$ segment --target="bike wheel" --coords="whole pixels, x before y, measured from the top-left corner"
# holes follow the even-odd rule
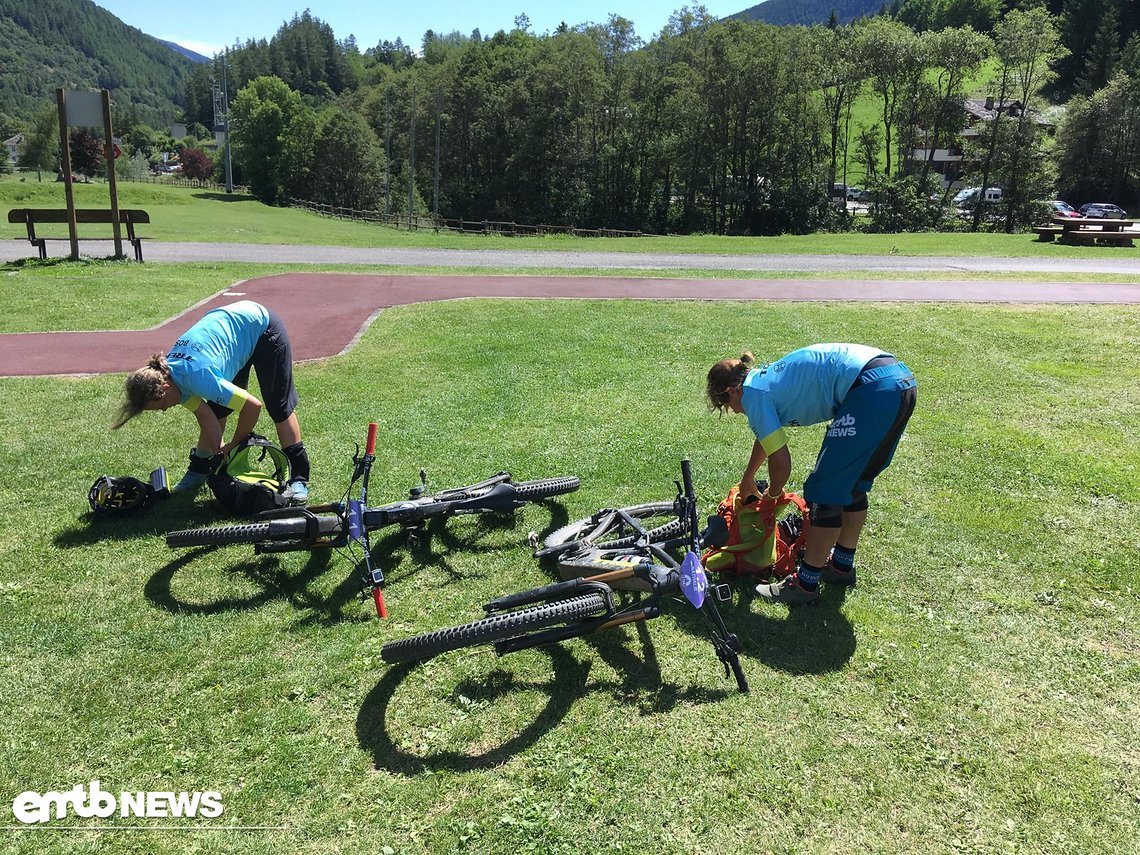
[[[387,643],[382,647],[381,655],[384,660],[391,663],[414,661],[430,658],[448,651],[499,641],[518,636],[530,631],[556,624],[574,622],[593,615],[604,614],[606,609],[605,599],[599,594],[591,593],[545,603],[517,611],[493,615],[465,625],[434,631]]]
[[[166,535],[167,545],[172,548],[182,547],[245,544],[299,540],[308,536],[308,518],[298,516],[246,523],[173,531]],[[318,517],[318,531],[322,536],[333,534],[340,529],[340,520],[334,516]]]
[[[559,547],[590,535],[592,548],[603,550],[616,550],[627,549],[637,542],[637,534],[630,534],[620,518],[616,517],[610,526],[600,531],[595,531],[603,517],[600,513],[588,518],[580,519],[554,531],[544,540],[544,549],[558,551]],[[623,512],[640,521],[646,527],[650,542],[656,543],[683,535],[686,529],[685,523],[676,516],[673,502],[656,502],[622,508]]]

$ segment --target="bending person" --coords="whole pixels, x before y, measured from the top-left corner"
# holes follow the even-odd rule
[[[199,428],[198,444],[191,450],[188,470],[173,490],[194,491],[204,483],[209,472],[211,458],[241,443],[254,429],[264,406],[274,421],[279,442],[290,463],[288,494],[292,501],[302,503],[308,500],[310,465],[295,412],[298,397],[293,381],[290,339],[282,321],[273,311],[253,301],[241,301],[212,310],[182,335],[167,354],[156,353],[146,365],[126,377],[124,403],[112,428],[116,430],[143,411],[166,410],[179,404],[194,414]],[[246,390],[251,366],[256,373],[264,403]],[[223,443],[227,417],[236,410],[239,416],[229,443]]]
[[[810,505],[810,526],[805,552],[797,571],[778,583],[757,585],[756,594],[769,601],[795,604],[817,600],[819,581],[851,586],[856,582],[854,555],[867,514],[868,497],[876,477],[888,466],[916,403],[916,382],[913,373],[893,355],[872,347],[855,344],[819,344],[799,349],[768,365],[757,366],[751,353],[716,363],[708,373],[706,392],[711,408],[745,415],[756,439],[741,480],[739,494],[743,502],[756,498],[756,476],[763,462],[768,461],[768,499],[782,496],[793,466],[784,427],[830,422],[813,470],[804,481],[803,496]]]

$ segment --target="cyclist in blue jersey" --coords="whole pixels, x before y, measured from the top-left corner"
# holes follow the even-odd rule
[[[156,353],[147,365],[126,377],[124,404],[113,428],[119,428],[143,411],[168,409],[180,405],[194,414],[199,428],[198,444],[191,450],[188,471],[173,489],[177,491],[195,491],[205,482],[212,457],[237,445],[252,432],[264,407],[275,423],[279,443],[290,462],[289,497],[300,504],[307,501],[310,465],[295,412],[298,399],[292,376],[291,343],[281,319],[271,310],[253,301],[241,301],[212,310],[182,335],[167,354]],[[251,368],[255,370],[264,402],[246,390]],[[223,442],[227,418],[235,410],[239,416],[229,443]]]
[[[803,496],[810,505],[810,527],[804,555],[796,572],[777,583],[757,585],[756,593],[765,600],[793,604],[817,600],[820,581],[852,586],[856,579],[854,555],[867,516],[868,494],[876,477],[888,466],[916,403],[916,382],[913,373],[892,354],[863,344],[816,344],[795,351],[768,365],[757,365],[751,353],[716,363],[708,373],[706,392],[711,408],[745,415],[756,439],[738,490],[742,501],[757,501],[756,476],[762,464],[768,465],[768,499],[779,499],[793,471],[785,427],[829,423],[813,470],[804,481]]]

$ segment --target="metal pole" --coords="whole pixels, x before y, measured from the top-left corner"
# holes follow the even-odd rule
[[[224,159],[225,181],[225,192],[228,194],[233,192],[232,170],[228,118],[228,91],[226,61],[226,54],[224,51],[221,58],[222,74],[222,95],[224,126]]]

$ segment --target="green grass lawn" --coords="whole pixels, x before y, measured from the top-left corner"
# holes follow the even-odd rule
[[[1126,852],[1140,840],[1140,630],[1140,450],[1136,307],[1001,307],[477,300],[387,308],[349,354],[296,371],[317,499],[336,498],[367,420],[381,423],[374,498],[397,499],[425,467],[437,488],[509,468],[520,478],[577,473],[583,489],[505,522],[454,520],[418,545],[380,537],[391,617],[380,623],[354,597],[351,563],[337,554],[256,557],[246,548],[169,552],[163,532],[216,519],[209,500],[176,498],[131,521],[91,521],[84,493],[99,473],[142,475],[161,463],[178,475],[195,431],[191,418],[173,413],[147,416],[111,433],[122,377],[0,380],[0,459],[8,497],[0,544],[0,814],[20,791],[66,790],[97,778],[105,791],[220,791],[226,814],[216,821],[95,819],[100,827],[171,824],[174,830],[0,831],[0,850],[16,852],[785,852]],[[750,348],[767,358],[824,339],[866,341],[899,352],[919,376],[919,406],[895,462],[874,491],[856,590],[792,612],[738,595],[725,618],[743,640],[751,695],[738,696],[691,616],[680,609],[640,628],[497,659],[487,649],[450,654],[416,668],[385,666],[378,653],[386,640],[476,618],[489,597],[550,580],[530,556],[525,537],[602,506],[671,496],[681,456],[692,457],[702,505],[709,511],[739,475],[751,441],[743,419],[710,415],[701,399],[704,372],[714,360]],[[166,266],[151,311],[100,264],[67,269],[83,299],[68,302],[70,325],[150,324],[213,291],[229,272]],[[793,431],[794,486],[801,485],[821,436],[817,427]],[[59,269],[27,267],[12,278],[26,289],[58,286]],[[28,328],[38,310],[27,300],[8,310],[10,328]]]
[[[601,251],[630,253],[733,254],[811,253],[869,255],[1037,257],[1052,258],[1134,258],[1133,248],[1074,247],[1040,243],[1030,234],[915,233],[882,235],[854,233],[741,237],[701,235],[630,238],[590,238],[555,235],[523,238],[399,230],[384,226],[318,216],[299,209],[268,207],[246,195],[122,181],[119,185],[119,207],[143,208],[151,214],[151,222],[137,233],[162,241],[228,242],[270,244],[331,245],[362,247],[426,247],[456,249],[509,249]],[[64,207],[63,184],[10,175],[0,177],[0,209],[19,207]],[[106,184],[96,183],[75,186],[77,207],[107,207],[110,203]],[[7,223],[6,215],[0,225],[0,239],[25,239],[25,227]],[[37,227],[38,235],[67,237],[66,225]],[[84,254],[110,254],[110,243],[80,245]],[[91,234],[110,233],[110,227],[90,226]]]

